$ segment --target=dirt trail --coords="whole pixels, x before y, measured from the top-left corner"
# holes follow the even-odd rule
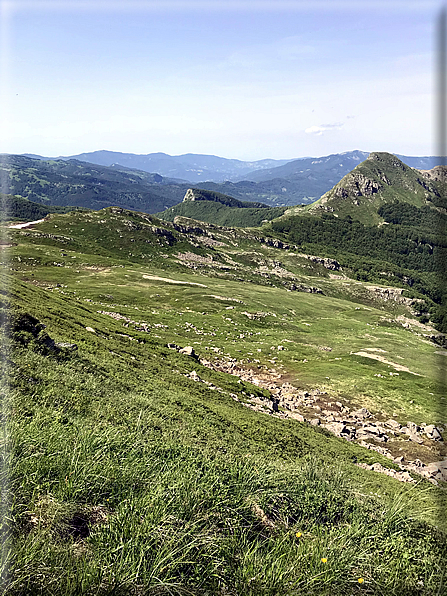
[[[191,282],[174,280],[157,276],[149,275],[144,274],[142,278],[157,281],[161,281],[166,283],[184,285],[198,286],[200,287],[207,288],[207,286],[203,284]]]

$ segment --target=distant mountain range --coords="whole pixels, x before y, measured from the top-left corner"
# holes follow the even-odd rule
[[[359,163],[366,159],[368,152],[356,150],[322,157],[309,157],[292,160],[276,160],[266,159],[253,162],[247,162],[208,155],[192,154],[173,156],[163,153],[140,155],[107,151],[97,151],[73,156],[56,158],[57,161],[75,160],[114,168],[123,172],[135,170],[142,172],[156,173],[164,178],[169,178],[171,183],[193,185],[204,189],[223,193],[243,201],[263,202],[273,206],[287,206],[312,203],[328,191]],[[434,157],[412,157],[398,155],[400,159],[409,166],[419,169],[432,169],[439,161]],[[24,157],[47,161],[50,159],[31,154]],[[174,189],[172,195],[177,197],[177,203],[183,199]],[[171,202],[165,206],[172,206]]]
[[[254,171],[269,169],[285,164],[290,160],[283,160],[265,159],[257,161],[243,161],[235,159],[228,159],[212,155],[190,154],[175,156],[160,152],[143,155],[101,150],[92,152],[69,156],[61,156],[54,158],[50,158],[32,154],[25,154],[25,157],[29,157],[46,160],[50,159],[67,161],[73,159],[103,166],[122,166],[147,172],[155,172],[165,177],[175,178],[192,183],[207,181],[221,182],[235,178],[244,179],[245,175]]]
[[[182,201],[184,195],[190,184],[186,182],[180,183],[172,179],[168,179],[156,174],[116,167],[101,166],[75,160],[44,160],[15,155],[7,155],[0,158],[0,172],[9,177],[8,194],[15,195],[49,206],[56,205],[81,207],[98,210],[108,206],[116,205],[130,209],[149,213],[161,211]]]
[[[348,217],[368,225],[383,224],[381,208],[401,202],[418,209],[424,207],[442,213],[447,206],[446,193],[446,166],[437,166],[430,170],[419,170],[409,167],[394,155],[383,152],[376,152],[370,154],[318,200],[308,205],[301,205],[288,209],[284,207],[266,208],[267,205],[237,201],[219,193],[203,190],[188,190],[182,203],[174,206],[156,215],[164,220],[173,221],[175,217],[181,216],[221,225],[240,226],[257,226],[264,222],[273,220],[283,215],[287,217],[313,215],[318,217],[325,213],[331,213],[338,217]]]
[[[269,184],[274,181],[259,182],[249,181],[202,184],[203,188],[194,187],[189,183],[119,166],[111,167],[91,164],[77,160],[44,160],[20,156],[8,156],[0,162],[0,170],[8,174],[10,182],[10,217],[18,217],[31,210],[41,217],[40,205],[49,212],[70,206],[97,209],[113,205],[133,210],[154,213],[160,218],[171,221],[180,216],[225,226],[257,226],[282,216],[333,214],[338,217],[354,219],[368,225],[383,224],[381,208],[401,201],[418,209],[423,207],[444,212],[447,206],[445,177],[447,168],[439,165],[429,170],[411,168],[393,154],[375,151],[358,163],[359,158],[366,156],[362,151],[340,156],[330,156],[307,164],[331,173],[344,162],[355,166],[315,202],[306,205],[300,204],[291,208],[275,205],[273,201],[246,201],[238,199],[236,192],[220,193],[222,188],[239,191],[241,195],[248,189],[253,191],[253,197],[260,184]],[[311,179],[319,180],[318,174],[312,174]],[[36,202],[30,206],[25,199]],[[286,163],[281,170],[291,165]],[[423,165],[431,165],[424,160]]]

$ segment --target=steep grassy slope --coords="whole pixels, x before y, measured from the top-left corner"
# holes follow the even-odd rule
[[[351,279],[333,262],[300,252],[257,230],[232,230],[182,219],[171,225],[148,215],[110,208],[102,211],[53,215],[33,229],[9,231],[12,247],[1,255],[14,277],[2,276],[2,326],[12,349],[3,341],[3,363],[7,363],[10,391],[3,385],[8,434],[3,447],[3,484],[10,513],[4,527],[3,586],[5,594],[122,594],[209,594],[278,595],[368,594],[401,596],[441,594],[446,552],[442,515],[446,492],[412,473],[417,482],[404,483],[358,466],[379,463],[389,470],[399,470],[398,464],[357,440],[348,441],[293,417],[290,409],[255,409],[256,403],[274,403],[275,387],[290,382],[304,395],[317,391],[321,402],[368,408],[377,420],[440,424],[443,420],[445,387],[441,376],[443,352],[422,335],[432,333],[411,317],[411,305],[399,300],[383,300],[372,286]],[[385,444],[396,454],[429,462],[442,457],[444,443],[424,440],[417,444],[397,435]],[[254,374],[251,382],[217,368],[224,360]],[[272,390],[264,388],[254,377],[269,376]],[[385,356],[382,361],[365,356],[368,352]],[[195,353],[178,347],[193,346]],[[385,445],[371,440],[372,448]]]
[[[281,207],[263,208],[248,208],[228,207],[218,203],[201,201],[193,203],[182,203],[170,208],[163,212],[156,214],[160,219],[167,221],[173,221],[177,216],[191,218],[200,221],[231,227],[255,227],[260,226],[263,222],[272,220],[284,214],[285,208]]]
[[[244,202],[222,193],[214,191],[205,190],[198,188],[189,188],[185,194],[183,202],[195,202],[199,201],[216,202],[228,207],[249,208],[267,208],[269,205],[257,202]]]
[[[367,158],[317,201],[308,207],[308,212],[329,211],[343,217],[348,215],[366,224],[373,225],[381,222],[377,211],[383,203],[398,200],[407,202],[417,207],[422,207],[427,201],[441,207],[445,207],[442,197],[445,196],[445,185],[439,177],[434,177],[408,167],[396,157],[388,153],[371,153]]]

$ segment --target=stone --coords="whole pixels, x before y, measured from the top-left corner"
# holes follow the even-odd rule
[[[423,440],[416,434],[410,432],[406,433],[408,434],[410,441],[417,442],[415,443],[422,444],[423,442]]]
[[[411,433],[415,434],[421,431],[421,427],[416,424],[412,422],[407,422],[407,427],[410,431]]]
[[[187,346],[179,350],[179,353],[190,356],[190,357],[197,358],[197,356],[195,352],[193,347],[189,346]]]
[[[338,436],[344,427],[344,424],[340,423],[332,422],[328,422],[330,423],[324,423],[323,426],[328,430],[332,432]]]
[[[57,348],[69,350],[74,351],[78,349],[78,346],[75,344],[68,343],[64,342],[58,342],[55,344]]]
[[[384,424],[394,430],[400,430],[402,427],[402,425],[396,421],[392,419],[388,419]]]
[[[85,329],[88,331],[96,334],[95,328],[94,330],[92,327],[87,326]]]
[[[440,431],[441,430],[434,425],[430,425],[425,427],[424,431],[428,438],[432,440],[439,441],[443,441]]]
[[[289,417],[293,419],[297,420],[301,422],[305,422],[306,420],[302,415],[298,413],[293,412],[289,414]]]
[[[365,408],[362,408],[352,413],[351,415],[359,419],[365,419],[371,417],[371,413]]]

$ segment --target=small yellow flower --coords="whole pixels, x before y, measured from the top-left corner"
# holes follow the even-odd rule
[[[303,535],[302,534],[301,532],[297,532],[296,535],[297,538],[299,538]]]
[[[359,582],[360,584],[364,582],[364,579],[363,578],[359,578],[358,580],[358,584]]]
[[[321,562],[323,563],[327,563],[327,558],[321,558]]]

